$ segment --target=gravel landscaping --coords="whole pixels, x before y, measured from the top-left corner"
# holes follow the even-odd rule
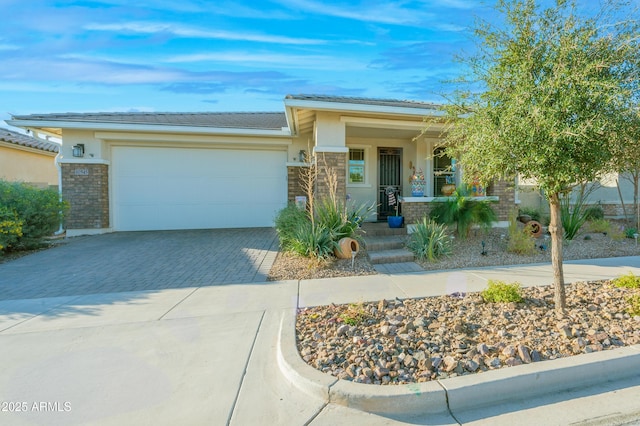
[[[631,345],[640,344],[640,316],[628,312],[628,298],[640,290],[616,288],[608,281],[574,283],[567,285],[567,309],[564,315],[558,315],[554,308],[552,287],[548,286],[522,289],[523,303],[485,303],[479,293],[447,295],[423,299],[387,300],[347,305],[332,305],[301,309],[298,315],[296,329],[298,347],[301,357],[311,366],[342,379],[371,384],[388,385],[421,382],[475,373]],[[475,229],[467,239],[453,239],[453,254],[435,262],[418,262],[426,270],[441,270],[484,266],[550,262],[550,238],[543,236],[536,241],[536,254],[526,256],[506,253],[506,229],[494,229],[487,233]],[[376,274],[364,251],[356,257],[355,270],[351,269],[351,260],[332,260],[318,264],[293,255],[279,254],[271,272],[271,279],[303,279]],[[616,238],[600,233],[582,233],[572,241],[564,241],[564,260],[640,255],[640,249],[632,238]]]
[[[361,383],[385,385],[421,382],[475,373],[614,348],[640,343],[640,315],[629,315],[626,298],[640,291],[614,287],[608,282],[575,283],[567,286],[567,309],[564,316],[554,312],[553,291],[550,286],[523,289],[524,303],[485,303],[479,293],[450,295],[421,299],[393,300],[347,305],[333,305],[302,309],[297,316],[296,334],[300,355],[311,366],[342,379]]]

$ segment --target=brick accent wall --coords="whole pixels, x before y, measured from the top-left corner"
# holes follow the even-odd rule
[[[489,186],[487,190],[487,196],[498,196],[500,201],[491,203],[492,208],[495,210],[498,221],[508,221],[509,214],[515,207],[515,194],[513,186],[504,181],[499,181]],[[423,202],[402,203],[402,214],[405,218],[405,224],[414,224],[421,220],[426,214],[428,216],[435,202]]]
[[[301,183],[300,174],[301,170],[303,166],[287,166],[287,184],[288,188],[287,191],[288,195],[287,199],[289,203],[295,202],[295,196],[301,196],[306,195]]]
[[[492,183],[487,189],[487,196],[499,196],[499,202],[491,204],[497,214],[498,221],[508,221],[510,212],[512,212],[516,206],[515,201],[515,188],[514,183],[501,180]]]
[[[337,179],[337,188],[336,195],[338,200],[344,201],[346,196],[346,153],[339,153],[321,152],[317,154],[318,170],[318,183],[316,187],[318,200],[329,195],[329,187],[327,183],[327,171],[331,170],[335,171]]]
[[[433,203],[429,202],[414,202],[410,203],[402,203],[402,214],[405,218],[405,224],[414,224],[421,220],[425,215],[428,216],[431,210]]]
[[[62,163],[62,196],[71,206],[65,220],[65,228],[70,229],[90,229],[109,228],[109,190],[108,186],[109,176],[108,166],[104,164],[92,164]]]

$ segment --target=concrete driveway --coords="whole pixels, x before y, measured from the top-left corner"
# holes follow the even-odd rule
[[[98,424],[114,425],[153,424],[217,425],[222,424],[303,424],[323,407],[323,401],[310,401],[282,377],[277,366],[275,346],[283,311],[292,312],[297,304],[298,281],[264,282],[277,250],[273,229],[239,230],[123,233],[72,239],[67,244],[0,265],[0,366],[0,424],[22,425],[43,424],[51,425]]]
[[[57,247],[37,253],[0,265],[0,300],[50,297],[175,288],[197,287],[222,284],[260,282],[264,281],[279,249],[275,230],[271,228],[253,228],[249,229],[227,229],[148,232],[128,232],[72,238],[67,240]]]

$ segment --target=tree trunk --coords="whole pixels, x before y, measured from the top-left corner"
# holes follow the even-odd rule
[[[551,235],[551,249],[552,267],[554,275],[554,296],[555,308],[558,313],[563,313],[566,306],[566,300],[564,284],[563,267],[563,254],[562,250],[563,232],[560,217],[560,205],[559,194],[549,194],[550,210],[550,220],[549,231]]]

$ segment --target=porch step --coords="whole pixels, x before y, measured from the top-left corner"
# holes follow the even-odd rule
[[[364,238],[366,246],[368,252],[382,251],[387,250],[400,249],[404,248],[406,241],[406,235],[371,236],[365,234]]]
[[[386,222],[366,222],[361,225],[361,227],[364,232],[364,237],[389,236],[406,236],[407,232],[406,228],[390,228]]]
[[[400,263],[405,262],[414,262],[414,257],[413,253],[403,248],[404,249],[399,249],[376,251],[372,252],[368,251],[369,256],[372,264]]]
[[[411,262],[415,261],[413,253],[405,248],[407,237],[407,228],[389,228],[388,223],[384,222],[367,222],[362,225],[362,237],[372,265],[397,264]]]

